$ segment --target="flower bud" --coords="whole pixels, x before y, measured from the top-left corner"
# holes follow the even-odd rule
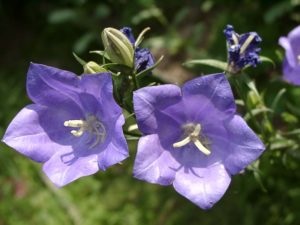
[[[107,70],[100,66],[100,65],[93,61],[91,61],[87,63],[83,66],[84,72],[86,74],[92,74],[96,73],[107,72]]]
[[[112,62],[122,64],[132,68],[134,63],[134,50],[132,45],[128,38],[120,31],[116,29],[112,28],[105,28],[102,33],[101,35],[104,47],[107,54]]]

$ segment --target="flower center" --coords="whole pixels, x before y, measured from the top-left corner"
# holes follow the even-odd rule
[[[98,143],[102,143],[104,140],[106,136],[106,130],[103,124],[94,116],[89,116],[84,120],[68,120],[64,122],[64,127],[78,128],[80,129],[77,129],[71,130],[71,134],[75,136],[76,137],[80,137],[85,133],[83,132],[88,132],[91,136],[91,138],[96,139],[91,143],[90,148],[91,148],[95,147]]]
[[[184,132],[186,137],[180,141],[173,144],[174,149],[175,148],[179,148],[184,146],[190,143],[191,141],[203,154],[207,155],[211,154],[211,151],[208,149],[201,143],[200,138],[201,125],[199,124],[187,123],[189,124],[187,124],[183,126]]]
[[[297,56],[298,64],[300,64],[300,55]]]

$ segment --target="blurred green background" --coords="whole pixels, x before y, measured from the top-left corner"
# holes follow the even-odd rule
[[[262,54],[275,60],[275,67],[268,64],[249,70],[249,74],[256,82],[268,105],[280,90],[285,87],[286,92],[276,109],[275,120],[280,129],[288,131],[300,128],[300,87],[293,87],[281,81],[281,59],[283,51],[278,45],[278,38],[300,24],[300,0],[272,0],[256,1],[250,0],[204,1],[188,0],[184,1],[132,0],[52,0],[15,0],[7,1],[1,0],[0,5],[0,103],[0,136],[2,137],[6,127],[19,110],[30,102],[26,94],[25,82],[27,69],[31,61],[73,71],[79,74],[83,71],[72,55],[74,51],[84,59],[91,60],[96,58],[87,51],[101,49],[100,31],[106,27],[120,28],[124,26],[131,26],[136,36],[143,28],[150,26],[151,30],[142,45],[150,47],[156,58],[165,54],[165,60],[154,73],[163,79],[173,83],[180,83],[196,75],[209,72],[220,72],[209,68],[198,67],[187,70],[180,65],[187,59],[215,58],[226,61],[225,41],[223,30],[226,24],[232,24],[238,33],[257,31],[262,38]],[[203,211],[175,192],[172,188],[149,184],[135,179],[130,175],[135,154],[135,142],[129,141],[132,156],[122,164],[88,177],[82,178],[61,189],[55,188],[40,171],[41,166],[0,143],[0,225],[42,224],[53,225],[61,224],[90,225],[100,224],[109,225],[180,225],[184,224],[219,225],[281,225],[300,224],[300,156],[299,135],[290,143],[284,142],[278,143],[279,147],[266,152],[260,160],[260,172],[248,170],[243,174],[233,177],[233,182],[224,197],[210,211]]]

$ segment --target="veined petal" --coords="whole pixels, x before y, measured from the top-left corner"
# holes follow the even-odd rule
[[[67,112],[56,110],[55,111],[51,110],[46,107],[33,104],[26,107],[19,112],[10,124],[4,136],[3,140],[6,144],[15,149],[22,154],[38,162],[46,162],[51,156],[57,152],[70,148],[67,144],[72,142],[69,137],[71,137],[63,125],[63,122],[68,116]]]
[[[106,147],[103,152],[101,152],[98,156],[98,161],[99,167],[101,170],[105,170],[106,168],[122,161],[128,157],[129,155],[128,151],[128,147],[124,136],[122,127],[125,121],[123,115],[120,115],[116,123],[114,128],[112,130],[110,136],[111,139]]]
[[[180,113],[180,109],[176,110],[168,110],[168,107],[180,102],[181,98],[181,91],[179,87],[175,85],[162,85],[160,86],[150,87],[146,87],[138,90],[134,92],[133,101],[134,99],[134,108],[138,123],[139,128],[143,133],[148,134],[154,133],[157,130],[159,122],[156,115],[163,114],[175,121],[177,120],[176,114]]]
[[[262,154],[265,149],[264,145],[254,132],[252,131],[241,117],[236,114],[232,119],[224,122],[223,125],[225,130],[217,135],[210,140],[214,143],[215,152],[216,151],[222,156],[224,164],[227,170],[233,175],[238,173],[258,158]]]
[[[113,96],[113,92],[112,79],[110,73],[99,73],[101,74],[82,75],[80,80],[79,85],[81,89],[81,100],[83,105],[85,109],[90,109],[90,111],[97,111],[101,112],[102,116],[113,118],[118,118],[122,111],[119,105],[115,101]],[[107,107],[103,108],[103,106],[104,105]]]
[[[68,156],[67,152],[64,156],[61,152],[58,152],[49,159],[43,166],[43,170],[49,178],[56,186],[61,187],[81,177],[90,175],[95,173],[99,170],[98,163],[98,158],[96,154],[90,154],[84,157],[76,157],[70,153]]]
[[[71,105],[77,105],[79,101],[78,101],[76,93],[79,91],[78,86],[79,78],[75,74],[68,71],[58,69],[53,67],[47,66],[41,64],[37,64],[31,63],[27,75],[27,92],[32,101],[38,104],[53,107],[60,107],[66,104]],[[81,107],[79,104],[77,107]]]
[[[148,135],[140,138],[138,145],[138,150],[134,165],[133,173],[136,178],[147,181],[151,183],[157,183],[163,185],[170,185],[173,181],[175,176],[176,170],[180,167],[179,163],[175,160],[169,151],[163,148],[160,142],[158,135],[154,134],[152,135]]]
[[[230,175],[226,170],[223,164],[219,163],[215,163],[205,168],[198,167],[194,167],[188,170],[182,169],[177,172],[173,185],[176,191],[203,209],[208,209],[212,207],[222,197],[226,191],[230,183],[231,179]]]
[[[223,73],[218,74],[214,74],[201,77],[189,81],[182,86],[184,105],[185,111],[191,120],[196,121],[200,119],[202,121],[208,121],[223,120],[233,115],[236,111],[236,107],[234,99],[230,85],[226,77]]]

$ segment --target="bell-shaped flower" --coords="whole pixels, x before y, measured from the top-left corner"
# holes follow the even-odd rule
[[[203,209],[211,208],[223,195],[230,184],[231,176],[240,173],[244,168],[255,160],[261,155],[265,148],[263,144],[242,118],[236,114],[236,106],[230,86],[224,74],[215,74],[194,79],[184,84],[182,88],[171,84],[143,88],[134,92],[134,107],[138,126],[144,135],[140,138],[134,166],[134,176],[139,179],[162,185],[173,185],[176,191]]]
[[[285,50],[285,57],[283,63],[283,74],[284,74],[283,78],[287,81],[294,84],[299,85],[300,85],[300,26],[298,26],[292,30],[288,35],[287,37],[280,37],[279,42],[279,43]]]
[[[137,72],[140,72],[150,67],[154,64],[154,59],[151,53],[148,48],[135,47],[135,41],[136,41],[132,32],[132,29],[128,27],[123,27],[123,28],[119,30],[127,37],[135,49],[134,57],[135,59],[135,68]]]
[[[123,133],[122,126],[124,122],[122,111],[113,98],[112,81],[110,74],[104,73],[78,76],[71,72],[39,64],[31,64],[27,76],[27,92],[34,104],[28,105],[19,112],[10,124],[6,131],[3,140],[5,143],[19,152],[37,162],[43,163],[43,170],[53,183],[58,186],[63,186],[81,177],[90,175],[118,163],[128,157],[128,149]]]
[[[256,66],[260,62],[258,53],[259,53],[261,49],[257,47],[262,40],[259,35],[255,32],[251,32],[245,33],[240,35],[235,32],[232,25],[227,25],[224,31],[227,40],[228,60],[228,70],[232,73],[237,73],[242,69],[247,66]]]

